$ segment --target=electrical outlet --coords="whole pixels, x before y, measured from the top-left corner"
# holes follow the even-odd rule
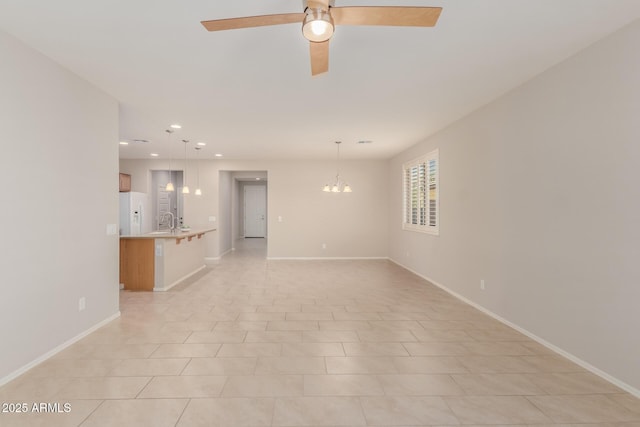
[[[278,222],[283,222],[283,217],[282,216],[278,216]]]
[[[410,252],[408,251],[406,251],[406,257],[409,258],[410,256]]]
[[[209,222],[215,222],[216,220],[216,216],[209,216]]]
[[[481,290],[485,290],[485,280],[483,279],[481,280],[480,281],[480,288]]]
[[[327,247],[326,243],[323,243],[322,245],[322,249],[326,249]]]
[[[85,297],[81,297],[79,300],[78,305],[78,310],[80,311],[84,311],[86,307],[86,299]]]

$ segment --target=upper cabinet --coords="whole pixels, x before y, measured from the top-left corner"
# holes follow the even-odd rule
[[[120,173],[119,176],[119,191],[122,192],[130,192],[131,190],[131,175],[127,174]]]

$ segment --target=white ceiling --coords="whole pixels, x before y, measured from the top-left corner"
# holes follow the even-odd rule
[[[371,5],[440,6],[444,8],[436,28],[338,27],[331,44],[330,73],[314,78],[310,76],[308,45],[297,24],[209,33],[198,23],[202,20],[302,11],[302,0],[52,0],[0,0],[0,27],[112,95],[120,102],[120,139],[147,139],[149,144],[131,144],[120,149],[120,158],[147,158],[153,150],[166,158],[169,144],[164,131],[172,122],[184,126],[174,137],[172,156],[183,156],[183,145],[178,139],[207,142],[202,159],[219,152],[232,159],[276,158],[334,158],[336,140],[342,140],[342,158],[387,158],[416,143],[601,38],[640,17],[640,0],[338,0],[336,6]],[[373,140],[373,144],[357,145],[358,140]]]

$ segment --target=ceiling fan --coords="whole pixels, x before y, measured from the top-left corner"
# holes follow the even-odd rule
[[[435,25],[443,8],[437,7],[403,7],[391,6],[387,7],[369,6],[334,7],[334,0],[303,0],[304,12],[300,13],[291,13],[202,21],[202,25],[209,31],[215,31],[295,23],[302,23],[302,30],[304,37],[310,41],[311,71],[314,76],[328,71],[329,41],[335,31],[335,25],[374,26],[404,26],[431,27]]]

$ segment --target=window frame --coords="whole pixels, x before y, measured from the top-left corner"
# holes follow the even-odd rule
[[[439,149],[433,151],[402,164],[402,229],[408,231],[413,231],[439,236],[440,214],[440,185],[439,174],[440,170],[439,153]],[[420,166],[424,164],[424,191],[417,190],[422,193],[423,203],[425,203],[424,211],[425,224],[417,224],[407,221],[409,212],[409,202],[410,194],[414,191],[416,186],[407,177],[407,173],[412,169]],[[429,204],[430,200],[429,179],[430,177],[429,168],[431,161],[435,161],[435,170],[433,174],[435,182],[435,225],[430,225],[430,219]],[[419,223],[421,214],[419,206],[418,213],[414,214],[418,219]],[[417,203],[420,205],[420,196]]]

